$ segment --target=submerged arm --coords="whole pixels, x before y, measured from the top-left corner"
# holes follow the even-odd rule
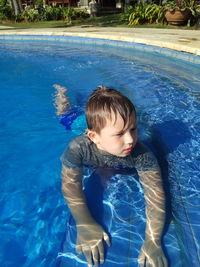
[[[92,218],[88,208],[86,204],[85,196],[84,196],[82,188],[82,170],[80,169],[75,169],[77,170],[67,168],[63,166],[62,169],[62,189],[63,195],[74,218],[76,222],[76,224],[86,224],[94,222],[93,218]]]
[[[70,169],[63,166],[62,169],[62,189],[63,195],[74,218],[76,222],[77,230],[77,241],[76,248],[78,252],[82,252],[85,256],[88,262],[88,266],[92,266],[92,262],[98,266],[98,262],[103,263],[104,257],[103,238],[110,246],[108,235],[104,231],[100,225],[95,222],[91,215],[86,203],[85,197],[82,188],[82,169]]]
[[[143,186],[144,190],[144,195],[146,203],[146,213],[147,221],[145,235],[145,241],[143,246],[142,246],[139,258],[139,262],[142,267],[145,262],[151,264],[150,266],[157,267],[167,267],[167,262],[162,250],[161,245],[161,239],[165,222],[165,194],[163,188],[161,176],[159,168],[154,168],[147,171],[138,171],[139,177],[140,177],[140,181]]]
[[[147,220],[146,235],[146,239],[148,239],[152,240],[155,244],[159,244],[161,239],[163,229],[165,221],[165,194],[163,190],[162,182],[161,177],[159,170],[160,169],[154,169],[150,171],[139,172],[140,180],[141,184],[143,185],[144,191],[144,195],[146,203],[146,212]]]

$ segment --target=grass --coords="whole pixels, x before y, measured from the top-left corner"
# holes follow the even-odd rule
[[[126,22],[121,20],[121,15],[119,14],[114,14],[112,15],[108,15],[91,18],[89,16],[89,18],[73,20],[71,24],[69,24],[65,21],[48,21],[28,22],[6,22],[0,23],[0,25],[16,27],[17,28],[50,28],[65,27],[69,27],[85,25],[98,27],[99,26],[104,27],[113,26],[111,27],[123,26],[127,26]]]
[[[14,22],[10,21],[0,23],[0,26],[8,26],[16,28],[26,29],[35,28],[35,29],[42,28],[63,28],[76,26],[89,27],[120,27],[149,28],[153,28],[174,29],[193,29],[193,27],[181,26],[175,26],[163,24],[147,24],[131,26],[128,26],[126,21],[125,21],[121,18],[121,14],[114,14],[110,15],[106,15],[92,18],[88,18],[79,20],[73,20],[71,24],[69,24],[65,21],[50,21],[28,22]]]

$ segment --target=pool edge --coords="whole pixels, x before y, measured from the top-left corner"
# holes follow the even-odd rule
[[[111,38],[109,39],[102,35],[97,36],[93,36],[93,35],[89,37],[87,33],[86,34],[74,33],[64,33],[66,34],[47,32],[32,32],[32,33],[23,31],[25,32],[0,33],[0,40],[30,40],[53,41],[65,41],[74,42],[97,45],[103,45],[119,47],[125,47],[142,50],[148,52],[156,52],[163,55],[184,60],[188,62],[196,64],[200,64],[200,56],[196,54],[189,52],[183,51],[178,51],[174,49],[165,47],[164,46],[160,47],[160,46],[153,44],[145,44],[139,41],[143,39],[139,39],[134,41],[133,42],[132,37],[124,39],[120,38]]]
[[[105,30],[93,28],[87,31],[87,27],[83,32],[83,29],[79,29],[75,28],[75,29],[66,31],[66,29],[61,30],[55,29],[32,29],[28,30],[22,29],[17,29],[1,30],[0,35],[1,36],[17,35],[24,36],[37,36],[72,37],[79,37],[97,39],[101,39],[105,40],[127,42],[153,46],[156,47],[169,49],[180,52],[184,52],[192,54],[200,57],[200,48],[193,46],[192,42],[194,38],[185,37],[184,41],[182,36],[176,36],[176,32],[172,33],[167,33],[169,38],[166,39],[164,38],[166,33],[163,34],[159,32],[155,31],[151,32],[157,34],[154,39],[149,39],[145,32],[139,35],[138,33],[128,31],[124,32],[120,29],[111,33]],[[175,37],[169,36],[173,34],[179,39],[175,40]],[[191,33],[187,35],[192,37]],[[191,45],[187,45],[188,42],[192,44]],[[196,42],[199,42],[198,38]]]

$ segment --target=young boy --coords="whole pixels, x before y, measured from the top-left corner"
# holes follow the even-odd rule
[[[165,218],[165,199],[160,172],[157,162],[152,154],[137,138],[137,121],[135,108],[129,99],[118,91],[101,86],[91,94],[86,107],[87,133],[79,136],[72,140],[62,156],[62,189],[64,197],[75,220],[77,229],[77,239],[76,246],[77,252],[84,254],[90,267],[94,264],[96,266],[104,262],[104,251],[103,240],[110,246],[109,236],[102,227],[93,218],[87,206],[82,187],[83,166],[90,166],[96,168],[135,168],[139,176],[142,185],[144,189],[144,194],[146,202],[146,213],[147,221],[145,235],[145,241],[141,249],[138,261],[141,266],[166,267],[167,261],[161,247],[161,239]],[[63,112],[63,104],[59,105],[59,100],[57,102],[58,114]],[[61,94],[61,99],[64,95]]]

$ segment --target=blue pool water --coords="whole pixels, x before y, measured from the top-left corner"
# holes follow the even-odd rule
[[[200,265],[200,201],[200,184],[199,180],[200,160],[200,65],[154,52],[125,48],[72,43],[68,42],[7,40],[0,41],[0,107],[1,111],[0,132],[0,168],[1,172],[0,193],[0,235],[0,267],[34,266],[86,266],[82,257],[76,255],[73,247],[74,241],[74,227],[60,190],[60,156],[70,139],[85,130],[84,117],[80,114],[67,131],[58,123],[53,104],[55,83],[67,87],[69,97],[74,107],[82,110],[89,95],[97,85],[102,84],[119,89],[133,101],[137,109],[139,122],[139,136],[156,154],[161,165],[168,202],[168,213],[163,245],[171,267],[187,267],[189,263],[196,267]],[[137,256],[144,237],[145,215],[142,189],[133,175],[114,175],[110,184],[115,190],[107,188],[104,200],[108,213],[105,219],[110,230],[117,240],[107,253],[107,259],[104,265],[111,267],[119,262],[120,251],[122,266],[137,266]],[[56,258],[59,252],[64,252],[66,257]],[[90,177],[87,172],[84,177]],[[70,229],[66,234],[66,228]]]

